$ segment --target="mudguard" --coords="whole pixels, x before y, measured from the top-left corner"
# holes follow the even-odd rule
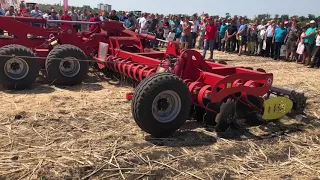
[[[278,119],[284,116],[288,113],[290,112],[293,107],[293,103],[289,98],[283,97],[271,97],[265,101],[264,102],[264,112],[262,118],[265,120],[271,120]]]

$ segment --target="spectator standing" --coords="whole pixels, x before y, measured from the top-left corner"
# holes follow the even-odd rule
[[[57,12],[56,11],[52,11],[48,17],[49,20],[59,20],[57,14]],[[56,23],[48,23],[48,27],[56,27],[59,25]]]
[[[246,21],[246,19],[242,19],[241,22],[241,26],[239,27],[237,35],[239,36],[239,51],[238,55],[241,55],[243,52],[243,47],[246,45],[247,41],[247,31],[248,27]]]
[[[217,37],[216,37],[218,34],[217,27],[212,17],[209,17],[208,20],[208,24],[206,24],[205,31],[204,46],[203,55],[202,53],[203,58],[205,58],[207,49],[210,49],[210,56],[209,60],[212,60],[213,58],[213,51],[215,42],[218,42],[216,41],[215,41]]]
[[[43,17],[43,13],[39,10],[39,6],[37,3],[32,11],[31,9],[30,16],[36,18]],[[32,26],[41,27],[41,24],[32,24]]]
[[[188,49],[189,38],[191,38],[191,28],[192,24],[189,21],[188,17],[186,17],[185,16],[184,21],[182,25],[181,43],[181,49]]]
[[[35,9],[31,10],[30,15],[32,16],[30,17],[35,17],[35,18],[43,15],[43,13],[39,10],[39,6],[37,3],[35,6]]]
[[[312,61],[310,66],[308,67],[311,68],[315,68],[313,67],[319,68],[320,66],[320,30],[317,30],[316,33],[317,33],[316,37],[316,41],[313,53]]]
[[[125,28],[133,31],[135,30],[136,25],[133,19],[133,15],[134,14],[130,13],[128,14],[128,18],[125,20],[124,25]]]
[[[274,54],[274,46],[272,42],[272,41],[274,34],[275,29],[275,25],[274,21],[271,21],[266,30],[265,37],[264,39],[266,40],[266,44],[265,55],[266,57],[270,57],[273,58]]]
[[[48,19],[49,15],[49,11],[47,10],[45,10],[43,16],[44,19]]]
[[[151,33],[156,34],[156,31],[158,27],[159,22],[158,19],[156,19],[154,14],[151,14],[150,17],[150,23],[148,31]]]
[[[119,19],[121,22],[126,22],[124,21],[128,19],[128,17],[126,16],[126,12],[122,12],[122,14]]]
[[[168,36],[171,29],[169,22],[169,18],[168,17],[164,17],[162,24],[163,34],[163,39],[166,40]],[[165,44],[163,43],[162,43],[163,45]]]
[[[10,6],[9,9],[5,14],[5,16],[15,16],[15,11],[14,6]]]
[[[317,27],[316,29],[315,24],[316,22],[313,20],[310,21],[310,26],[306,31],[306,35],[303,37],[304,41],[306,54],[305,65],[309,65],[312,53],[312,51],[315,45],[315,40]]]
[[[58,11],[58,15],[57,15],[59,20],[61,20],[62,15],[63,17],[63,12],[64,11],[60,10]]]
[[[218,50],[226,51],[225,50],[225,42],[226,38],[225,40],[226,31],[228,27],[227,23],[226,25],[226,20],[224,20],[226,19],[222,20],[222,22],[220,26],[219,35],[219,46]]]
[[[61,16],[61,20],[68,21],[72,21],[72,17],[68,14],[68,11],[65,11],[63,15]],[[70,27],[68,26],[72,26],[71,25],[70,23],[62,23],[62,25]]]
[[[3,8],[2,9],[2,4],[0,2],[0,15],[5,15],[5,12]]]
[[[81,21],[85,21],[83,22],[88,21],[90,20],[90,17],[87,11],[87,9],[84,9],[82,14],[80,15],[79,20]],[[89,29],[89,28],[88,24],[81,24],[81,31],[88,31]]]
[[[257,45],[256,50],[257,48],[257,54],[261,56],[265,54],[265,50],[263,50],[263,46],[266,30],[266,24],[264,18],[261,22],[261,24],[257,26],[257,34],[258,32],[257,39]]]
[[[114,10],[112,10],[109,16],[109,20],[118,21],[119,21],[119,17],[116,15],[116,11]]]
[[[100,25],[96,24],[90,24],[90,29],[88,29],[92,32],[94,31],[96,33],[100,33],[101,31],[101,29],[97,27]],[[89,22],[99,22],[101,21],[98,13],[95,13],[94,16],[89,19]]]
[[[101,13],[100,20],[104,22],[104,21],[108,21],[108,19],[107,12],[105,11],[101,11]]]
[[[297,26],[297,21],[293,21],[292,27],[289,29],[288,34],[285,41],[286,43],[286,60],[289,60],[290,55],[291,57],[290,61],[294,60],[294,59],[296,56],[296,52],[298,43],[299,35],[299,30]]]
[[[143,18],[142,16],[139,20],[139,31],[140,33],[144,33],[147,34],[148,32],[148,24],[147,17],[147,13],[143,13]]]
[[[193,15],[192,18],[193,23],[191,27],[191,36],[190,41],[191,45],[190,43],[189,48],[195,48],[196,40],[197,40],[197,36],[199,32],[199,27],[200,25],[199,20],[198,20],[196,15]]]
[[[200,26],[200,30],[199,35],[200,37],[198,43],[198,49],[203,49],[204,43],[205,34],[206,30],[205,32],[206,26],[206,20],[204,20],[204,21]]]
[[[75,7],[72,7],[70,12],[69,13],[70,17],[71,16],[72,21],[79,21],[79,17],[76,11],[75,12]],[[74,23],[73,22],[73,27],[78,33],[80,29],[78,25],[79,24]]]
[[[0,4],[0,16],[6,15],[5,14],[5,12],[3,8],[2,7],[1,2]],[[0,35],[4,35],[4,31],[0,29]]]
[[[274,60],[276,60],[280,58],[280,53],[281,47],[284,43],[286,35],[287,37],[287,32],[288,32],[286,28],[284,27],[284,23],[282,22],[281,21],[278,28],[276,28],[272,42],[274,45],[275,50],[274,51]]]
[[[227,43],[226,43],[227,45],[226,50],[229,52],[234,52],[235,50],[237,41],[236,36],[237,32],[237,28],[236,24],[234,20],[232,20],[230,24],[229,26],[228,24],[228,28],[226,32]]]
[[[250,28],[248,30],[248,49],[249,55],[254,55],[255,53],[255,49],[257,42],[257,28],[255,23],[253,24],[252,24]]]
[[[30,17],[30,10],[26,8],[25,7],[22,11],[22,17]]]

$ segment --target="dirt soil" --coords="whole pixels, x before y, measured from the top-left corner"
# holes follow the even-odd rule
[[[319,127],[320,105],[320,70],[307,68],[293,63],[279,62],[259,57],[240,56],[216,52],[215,59],[224,60],[233,65],[242,65],[265,69],[268,72],[274,73],[274,84],[304,92],[308,98],[307,113],[310,117],[299,121],[289,118],[285,118],[255,127],[248,127],[241,124],[239,129],[233,129],[219,136],[212,130],[203,128],[195,122],[189,120],[173,137],[166,139],[153,139],[147,134],[141,131],[132,118],[130,104],[125,98],[125,93],[132,91],[131,87],[112,85],[99,73],[92,73],[83,85],[71,87],[57,87],[38,81],[31,90],[19,91],[0,91],[0,179],[139,179],[276,179],[320,179],[320,131]]]

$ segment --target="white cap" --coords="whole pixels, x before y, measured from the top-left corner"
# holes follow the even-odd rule
[[[310,24],[315,24],[316,23],[313,19],[312,21],[311,19]]]

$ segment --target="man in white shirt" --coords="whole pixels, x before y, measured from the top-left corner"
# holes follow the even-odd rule
[[[143,17],[142,16],[139,20],[139,32],[142,33],[146,33],[144,34],[148,33],[148,26],[147,13],[145,13],[144,12]]]
[[[198,20],[196,15],[194,15],[190,18],[193,18],[191,19],[192,21],[191,32],[191,36],[189,44],[189,48],[195,48],[196,41],[198,32],[199,32],[199,28],[200,24]]]
[[[265,37],[264,39],[266,40],[266,44],[265,55],[266,57],[270,57],[273,58],[274,54],[274,44],[272,42],[274,33],[276,26],[275,28],[275,23],[272,19],[269,25],[266,30]]]
[[[261,56],[264,54],[263,46],[264,40],[266,29],[265,21],[266,20],[262,19],[261,24],[257,26],[258,34],[257,50],[257,54]]]

